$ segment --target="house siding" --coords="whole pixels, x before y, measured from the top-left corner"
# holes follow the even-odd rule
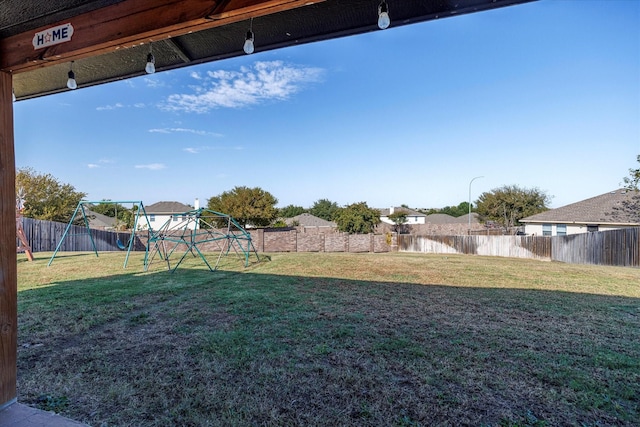
[[[551,224],[552,236],[557,236],[557,224],[566,224],[566,235],[574,235],[588,232],[587,228],[587,224],[571,224],[559,222]],[[543,236],[543,223],[525,223],[525,234],[530,235]],[[620,226],[604,224],[589,224],[590,225],[598,225],[598,231],[607,231],[628,228],[628,225],[620,225]]]

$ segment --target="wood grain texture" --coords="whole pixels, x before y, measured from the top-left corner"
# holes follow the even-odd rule
[[[221,0],[216,2],[209,0],[156,0],[152,2],[145,0],[128,0],[107,7],[83,14],[61,22],[0,40],[0,70],[10,71],[14,74],[73,60],[94,56],[120,49],[199,31],[302,6],[311,2],[304,0]],[[32,40],[35,33],[70,22],[74,29],[71,41],[40,49],[33,49]]]
[[[0,71],[0,249],[0,407],[16,398],[17,326],[17,262],[15,249],[16,243],[15,208],[15,166],[13,120],[12,85],[12,75]]]

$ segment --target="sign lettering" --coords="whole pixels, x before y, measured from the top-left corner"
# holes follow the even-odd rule
[[[74,31],[73,27],[70,22],[62,25],[44,30],[35,34],[32,41],[35,50],[54,45],[70,41]]]

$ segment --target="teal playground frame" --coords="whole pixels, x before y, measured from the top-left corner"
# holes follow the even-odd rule
[[[133,227],[128,243],[124,245],[118,238],[117,245],[120,250],[127,250],[124,262],[123,269],[127,267],[129,256],[133,247],[140,220],[146,221],[147,242],[145,246],[144,270],[147,271],[156,256],[166,263],[169,271],[174,272],[189,254],[200,257],[210,271],[216,271],[223,255],[227,255],[233,250],[239,257],[243,258],[244,266],[248,267],[251,254],[255,254],[257,262],[261,261],[252,241],[251,234],[238,224],[230,215],[202,208],[196,209],[181,213],[174,213],[158,230],[153,230],[142,201],[88,201],[82,200],[78,204],[48,264],[50,266],[57,254],[78,215],[82,215],[86,230],[82,235],[88,235],[92,245],[94,253],[98,258],[98,252],[89,225],[86,210],[86,205],[105,204],[132,204],[132,209],[137,207]],[[200,248],[206,243],[220,250],[214,267],[208,262]],[[172,267],[171,258],[174,253],[184,248],[184,252],[178,261]],[[174,215],[185,219],[176,225],[172,225]]]
[[[133,228],[127,246],[123,245],[118,240],[118,245],[120,249],[127,250],[123,266],[126,269],[131,249],[132,251],[136,231],[141,217],[141,212],[146,221],[148,230],[151,230],[150,222],[142,201],[114,201],[110,200],[92,201],[81,200],[78,204],[66,228],[64,233],[47,265],[50,266],[57,254],[65,239],[69,234],[71,227],[79,212],[82,214],[83,219],[86,229],[86,233],[81,234],[88,234],[96,257],[98,257],[98,253],[89,224],[85,209],[85,205],[107,204],[133,204],[132,209],[137,208]]]
[[[189,254],[200,257],[210,271],[214,271],[218,268],[222,255],[228,255],[232,248],[237,255],[244,258],[244,266],[248,267],[251,253],[255,253],[257,262],[261,261],[252,242],[251,235],[229,215],[211,210],[200,208],[179,214],[187,219],[176,226],[171,226],[172,218],[168,219],[157,231],[151,231],[147,245],[144,263],[146,272],[156,256],[167,263],[167,268],[173,273]],[[209,263],[200,249],[201,245],[214,243],[220,251],[214,267]],[[172,269],[170,260],[172,255],[179,248],[185,248],[184,252]],[[214,220],[218,224],[213,224]]]

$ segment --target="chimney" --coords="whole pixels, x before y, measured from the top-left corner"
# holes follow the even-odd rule
[[[200,209],[200,203],[198,198],[195,198],[194,205],[194,209]]]

